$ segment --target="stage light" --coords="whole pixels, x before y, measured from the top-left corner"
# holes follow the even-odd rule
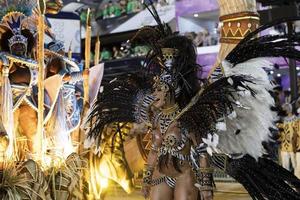
[[[274,71],[272,69],[269,73],[272,75],[273,73],[274,75]]]
[[[277,77],[281,77],[281,74],[279,73],[278,72]]]
[[[298,67],[297,65],[296,70],[298,70],[299,72],[300,68],[299,65]]]
[[[103,177],[101,177],[100,180],[100,184],[103,189],[107,188],[108,186],[108,179]]]
[[[195,17],[199,17],[199,14],[195,13],[194,16]]]

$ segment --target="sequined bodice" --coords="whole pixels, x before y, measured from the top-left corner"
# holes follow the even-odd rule
[[[189,142],[187,134],[187,131],[184,129],[176,129],[180,131],[178,132],[167,132],[163,137],[163,141],[159,151],[159,156],[167,155],[168,154],[180,160],[184,161],[188,161],[189,159]]]

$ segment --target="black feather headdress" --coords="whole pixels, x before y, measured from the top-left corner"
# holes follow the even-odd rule
[[[190,99],[196,94],[199,89],[199,80],[196,75],[201,71],[201,67],[196,63],[197,57],[196,50],[194,45],[192,41],[186,37],[180,35],[176,32],[173,32],[168,24],[162,22],[153,4],[145,5],[157,23],[157,26],[153,27],[149,26],[144,27],[138,31],[138,33],[132,38],[132,42],[138,39],[149,45],[151,49],[146,58],[146,62],[148,69],[161,73],[167,73],[171,78],[172,86],[177,88],[172,88],[174,91],[180,87],[180,91],[178,95],[176,95],[176,101],[182,109],[188,104]],[[162,49],[166,48],[177,49],[177,52],[174,63],[172,65],[172,69],[168,69],[163,63],[164,58],[164,54],[162,50]]]

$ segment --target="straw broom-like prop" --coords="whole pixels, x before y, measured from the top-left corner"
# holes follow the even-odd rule
[[[38,3],[38,40],[37,51],[38,73],[38,117],[37,134],[37,138],[36,147],[35,149],[37,154],[37,158],[41,161],[43,161],[44,153],[43,145],[44,133],[44,129],[43,125],[44,121],[44,28],[45,30],[44,23],[44,17],[46,6],[44,1],[43,0],[39,0]]]
[[[221,44],[216,63],[215,64],[209,74],[209,77],[213,71],[218,67],[228,54],[237,45],[239,41],[243,38],[250,32],[254,31],[257,27],[259,23],[259,18],[257,14],[256,4],[256,0],[217,0],[220,8],[220,13],[221,37],[220,42]]]
[[[101,185],[98,184],[96,179],[102,177],[99,177],[99,173],[98,175],[95,170],[99,164],[98,163],[94,163],[96,162],[94,153],[93,153],[91,149],[89,152],[89,172],[87,176],[89,177],[89,196],[87,196],[87,199],[91,200],[97,198],[97,199],[100,198],[101,194]],[[98,65],[99,64],[100,46],[99,32],[98,31],[95,47],[94,66]],[[100,186],[100,192],[98,189]],[[95,175],[96,172],[96,177]]]
[[[89,70],[90,66],[90,58],[91,40],[91,34],[90,15],[90,9],[88,9],[87,14],[86,29],[85,48],[85,70]],[[84,101],[82,117],[84,117],[88,109],[89,103],[89,78],[87,77],[85,77],[83,81],[84,93]],[[84,134],[82,130],[79,130],[79,150],[78,148],[79,154],[82,154],[83,152],[83,148]]]
[[[72,60],[72,51],[71,47],[72,45],[72,41],[71,41],[69,46],[68,53],[68,59],[71,60]]]
[[[85,48],[85,70],[89,70],[90,66],[90,58],[91,40],[91,33],[90,16],[90,9],[88,9],[87,13],[86,30]],[[85,106],[88,105],[89,99],[88,80],[88,78],[85,78],[84,81],[84,104]]]
[[[99,63],[100,50],[100,46],[101,42],[100,44],[99,32],[98,31],[95,47],[95,52],[94,61],[94,65],[100,64]]]

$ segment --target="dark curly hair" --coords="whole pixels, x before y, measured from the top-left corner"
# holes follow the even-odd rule
[[[170,72],[174,75],[174,79],[177,83],[177,84],[181,89],[181,91],[176,99],[176,100],[181,108],[185,107],[189,102],[192,97],[196,94],[199,89],[200,85],[199,84],[199,80],[197,75],[199,71],[202,71],[201,66],[197,62],[197,56],[193,42],[185,36],[173,35],[165,38],[161,41],[161,46],[164,48],[173,48],[178,50],[178,54],[173,64],[174,71]]]

